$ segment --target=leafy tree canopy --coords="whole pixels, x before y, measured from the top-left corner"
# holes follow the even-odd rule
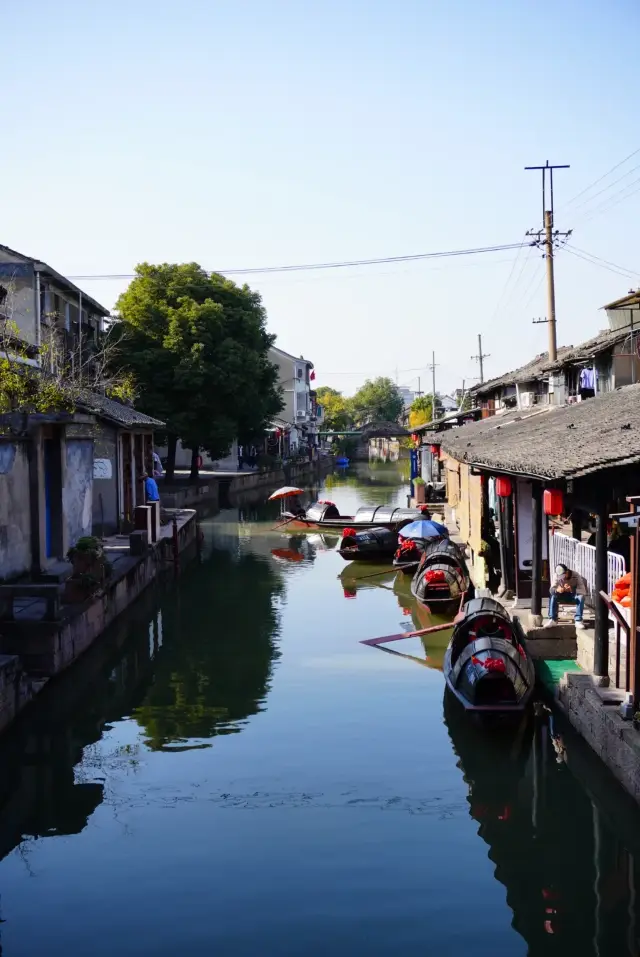
[[[323,427],[332,430],[345,430],[351,428],[353,421],[349,400],[344,397],[340,391],[324,386],[317,389],[317,400],[323,411]]]
[[[409,414],[409,423],[410,427],[416,427],[432,421],[433,420],[432,405],[432,394],[417,397],[412,403]],[[436,417],[440,414],[440,408],[438,402],[438,398],[436,395]]]
[[[372,380],[367,380],[354,396],[351,402],[356,422],[360,425],[376,421],[387,421],[398,422],[404,407],[403,399],[396,385],[389,377],[379,377]]]
[[[121,357],[133,374],[139,387],[139,408],[164,420],[170,435],[180,437],[184,445],[193,449],[204,448],[215,458],[225,454],[234,438],[256,436],[282,408],[277,369],[269,360],[268,351],[275,338],[266,331],[266,314],[259,294],[245,285],[241,287],[219,274],[207,274],[197,263],[152,265],[144,263],[136,267],[136,276],[118,301]]]

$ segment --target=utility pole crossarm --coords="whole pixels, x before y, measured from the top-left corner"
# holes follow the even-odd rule
[[[491,356],[482,352],[482,338],[481,334],[478,334],[478,354],[470,357],[474,361],[478,361],[479,365],[479,380],[481,384],[484,382],[484,373],[483,360]]]
[[[570,168],[568,164],[559,164],[553,165],[547,160],[544,166],[535,166],[525,167],[525,170],[540,170],[542,174],[542,204],[544,229],[538,235],[545,234],[542,244],[545,248],[545,253],[547,272],[547,295],[548,351],[549,360],[554,362],[557,358],[556,317],[555,302],[555,288],[553,250],[554,235],[553,230],[554,204],[553,181],[553,170]],[[547,172],[549,177],[550,204],[547,209],[546,194]]]

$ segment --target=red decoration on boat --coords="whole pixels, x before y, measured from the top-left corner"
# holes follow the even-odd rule
[[[497,497],[508,498],[512,495],[512,484],[510,478],[503,476],[498,476],[495,484]]]
[[[429,509],[428,505],[425,504],[421,504],[423,505],[418,506],[418,510],[422,513],[424,514],[425,513],[429,514]]]
[[[446,580],[445,576],[445,572],[441,570],[437,570],[429,569],[425,574],[425,580],[431,584],[436,583],[444,583]]]
[[[343,587],[343,596],[347,599],[355,599],[357,596],[357,591],[355,588],[347,587]]]
[[[486,657],[488,658],[481,659],[474,655],[471,660],[474,665],[482,666],[486,671],[505,673],[505,663],[502,658]]]
[[[349,537],[355,537],[357,533],[356,529],[348,527],[347,527],[343,529],[342,538]]]
[[[546,515],[562,515],[564,512],[564,497],[562,489],[545,489],[543,496],[543,510]]]

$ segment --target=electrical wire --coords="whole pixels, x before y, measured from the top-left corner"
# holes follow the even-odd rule
[[[640,163],[630,169],[628,172],[619,177],[611,183],[594,194],[588,197],[576,206],[572,212],[581,208],[594,200],[599,196],[607,192],[616,185],[621,182],[633,173],[638,171],[640,168]],[[624,190],[627,187],[623,187]]]
[[[570,199],[565,203],[561,205],[560,209],[564,209],[568,206],[572,205],[576,200],[580,198],[618,169],[624,165],[630,159],[640,153],[640,147],[631,153],[594,181]]]
[[[630,270],[617,264],[591,253],[572,244],[567,243],[564,247],[582,254],[597,262],[595,264],[603,264],[629,276],[630,278],[640,276],[640,270]]]
[[[588,254],[584,255],[575,248],[567,244],[564,248],[568,253],[589,263],[600,267],[625,278],[629,279],[633,278],[634,274],[619,269],[598,261]]]
[[[226,275],[248,275],[346,268],[390,263],[415,261],[473,255],[515,249],[519,249],[524,245],[532,245],[532,243],[515,243],[463,249],[356,260],[266,267],[223,269],[212,271]],[[135,278],[135,274],[98,274],[94,275],[77,275],[67,277],[75,281],[84,280],[119,280]]]
[[[491,319],[491,326],[499,314],[505,295],[515,271],[516,266],[520,257],[526,238],[526,233],[523,239],[523,243],[515,257],[505,283],[501,291],[498,301]],[[514,289],[516,288],[524,270],[528,256],[523,259],[522,265],[510,293],[510,298],[513,294]]]
[[[625,187],[612,197],[609,197],[604,203],[592,210],[587,211],[587,217],[580,222],[584,225],[596,217],[605,213],[619,204],[629,198],[640,190],[640,177]],[[626,191],[634,186],[630,193]]]

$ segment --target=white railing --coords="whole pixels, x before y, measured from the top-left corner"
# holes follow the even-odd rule
[[[593,607],[596,589],[595,584],[595,547],[578,541],[573,538],[560,533],[549,534],[549,546],[550,574],[553,580],[555,565],[564,564],[583,578],[587,585],[587,602]],[[616,581],[626,573],[626,567],[624,557],[608,551],[608,592],[610,596]]]

